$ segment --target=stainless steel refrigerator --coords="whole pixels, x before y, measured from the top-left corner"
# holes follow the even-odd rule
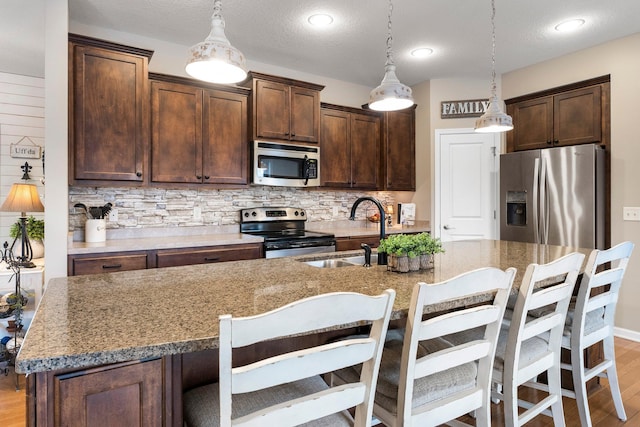
[[[500,156],[500,239],[507,240],[587,248],[604,248],[605,224],[605,170],[604,149],[597,144],[580,145],[509,153]]]

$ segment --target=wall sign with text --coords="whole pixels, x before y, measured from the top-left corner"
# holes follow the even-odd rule
[[[25,136],[19,140],[16,144],[10,144],[10,156],[13,158],[21,158],[40,159],[42,151],[42,147],[36,144],[27,136]]]
[[[484,114],[489,105],[489,99],[475,99],[473,100],[468,100],[446,101],[441,102],[441,118],[444,119],[458,118],[475,117],[479,117]]]

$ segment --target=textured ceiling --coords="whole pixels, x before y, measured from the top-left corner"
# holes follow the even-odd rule
[[[266,63],[370,86],[379,85],[384,69],[388,2],[383,0],[223,0],[222,5],[227,27],[226,33],[232,44],[241,50],[250,62]],[[496,0],[497,53],[496,66],[499,74],[635,33],[640,32],[640,0]],[[393,42],[398,77],[403,83],[411,85],[434,78],[465,77],[490,78],[490,0],[395,0],[393,15]],[[68,0],[70,20],[81,24],[130,33],[183,45],[187,47],[204,40],[209,31],[213,0]],[[44,48],[44,0],[1,0],[0,32],[3,42],[0,71],[4,70],[14,54],[12,66],[28,60],[23,44],[43,56]],[[560,35],[552,29],[559,21],[579,16],[588,22],[578,32]],[[331,27],[321,30],[309,27],[305,19],[314,12],[329,12],[335,19]],[[435,50],[430,58],[419,60],[409,57],[410,50],[421,45]]]

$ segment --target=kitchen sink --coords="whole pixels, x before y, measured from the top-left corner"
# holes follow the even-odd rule
[[[311,266],[322,268],[336,268],[341,267],[354,266],[355,264],[345,261],[341,259],[325,259],[322,260],[305,261],[305,263]]]
[[[332,268],[349,267],[360,266],[364,265],[364,255],[360,256],[356,256],[344,258],[323,259],[317,260],[307,261],[303,261],[307,264],[314,267],[323,268]],[[373,265],[377,263],[377,254],[371,254],[371,264]]]

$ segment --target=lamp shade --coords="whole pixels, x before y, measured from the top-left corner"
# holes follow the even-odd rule
[[[369,108],[373,110],[382,111],[393,111],[408,108],[414,104],[411,88],[401,83],[398,79],[395,73],[395,65],[387,64],[384,77],[380,85],[371,91],[369,102]]]
[[[36,186],[32,184],[15,183],[12,186],[6,199],[0,208],[0,211],[11,212],[19,212],[23,213],[30,212],[44,212],[44,207],[40,200]]]
[[[211,32],[204,41],[193,46],[189,50],[187,64],[185,69],[188,74],[197,79],[213,83],[226,84],[236,83],[244,80],[247,76],[245,56],[231,44],[224,33],[225,23],[221,13],[221,0],[215,0],[214,5],[214,13],[211,20]]]
[[[498,99],[496,95],[493,95],[490,100],[489,106],[484,114],[476,120],[475,127],[475,132],[482,133],[492,133],[509,131],[513,129],[512,118],[508,115],[500,108]]]

